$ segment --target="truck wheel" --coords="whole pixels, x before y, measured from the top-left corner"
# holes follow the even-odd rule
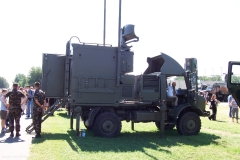
[[[173,124],[166,124],[164,127],[165,130],[174,130],[172,129],[176,126]],[[160,130],[160,123],[159,122],[155,122],[156,127]]]
[[[100,114],[96,119],[93,126],[93,131],[96,136],[112,138],[112,137],[116,137],[120,134],[122,126],[121,122],[117,115],[113,113],[109,112],[104,112]]]
[[[177,123],[176,127],[179,134],[182,135],[182,133],[179,129],[180,127],[179,126],[180,122],[179,124],[179,118],[177,119]]]
[[[185,113],[180,117],[179,118],[177,126],[177,129],[180,135],[181,134],[188,136],[192,135],[196,135],[200,132],[201,126],[201,122],[200,118],[196,113],[192,112],[187,112]]]

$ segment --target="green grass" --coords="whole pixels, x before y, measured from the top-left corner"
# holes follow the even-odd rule
[[[105,159],[116,160],[133,160],[168,159],[178,160],[181,159],[201,159],[205,160],[216,159],[239,159],[240,153],[240,124],[232,123],[230,118],[228,116],[228,106],[218,106],[217,121],[209,121],[207,117],[202,117],[202,128],[200,133],[195,136],[182,136],[178,134],[176,128],[171,131],[165,131],[165,136],[162,140],[160,137],[160,133],[157,129],[154,123],[135,123],[135,131],[132,131],[130,123],[123,122],[122,125],[123,125],[120,137],[116,138],[102,138],[94,136],[93,131],[86,131],[86,138],[76,137],[74,129],[73,131],[69,129],[70,123],[69,119],[66,115],[65,111],[55,112],[55,116],[47,119],[42,126],[42,135],[45,136],[41,139],[33,140],[29,159],[33,160],[36,159],[72,159],[76,160],[83,159],[92,159],[101,160]],[[80,127],[84,128],[82,123]]]

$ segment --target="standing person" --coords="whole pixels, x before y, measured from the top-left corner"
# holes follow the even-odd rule
[[[27,118],[30,118],[30,113],[31,115],[32,117],[32,112],[33,98],[34,93],[32,89],[31,90],[30,86],[27,86],[27,99],[28,97],[27,102]]]
[[[5,95],[3,97],[3,101],[6,102],[6,98],[9,97],[9,116],[10,124],[9,128],[10,132],[11,132],[10,137],[12,137],[14,136],[13,131],[14,133],[14,121],[15,119],[16,127],[16,137],[19,137],[20,135],[20,121],[22,109],[21,108],[21,98],[25,97],[24,98],[24,102],[25,100],[26,102],[27,98],[21,91],[17,90],[19,84],[15,83],[13,85],[13,90],[9,92]]]
[[[238,122],[238,114],[239,108],[238,110],[239,107],[236,102],[234,98],[232,97],[231,103],[230,104],[232,108],[232,122],[234,122],[234,117],[236,114],[236,118],[235,116],[236,119],[237,124]]]
[[[2,90],[2,95],[0,99],[1,103],[1,126],[2,128],[1,133],[5,133],[8,132],[6,128],[5,129],[5,125],[7,117],[7,109],[9,105],[8,105],[6,101],[5,102],[3,96],[7,94],[8,90],[4,88]]]
[[[26,102],[22,102],[24,101],[24,98],[21,99],[22,106],[21,104],[22,114],[23,116],[25,113],[26,108],[27,106]],[[26,92],[21,86],[20,90],[26,97]]]
[[[216,98],[216,96],[214,93],[211,98],[210,103],[212,111],[212,115],[210,117],[209,115],[209,120],[216,120],[217,106],[219,102]]]
[[[39,82],[35,82],[34,86],[35,90],[34,97],[33,105],[34,103],[33,110],[33,123],[36,135],[35,138],[41,138],[41,124],[43,111],[44,107],[45,95],[43,91],[41,90],[40,89],[40,84]]]
[[[232,117],[232,110],[231,112],[232,108],[231,103],[232,99],[232,95],[231,93],[228,97],[228,101],[229,109],[229,117]]]
[[[174,101],[173,106],[177,106],[178,104],[178,97],[176,96],[176,92],[175,85],[176,87],[176,82],[172,82],[172,86],[168,86],[167,92],[167,96],[170,98],[175,98],[175,103]]]

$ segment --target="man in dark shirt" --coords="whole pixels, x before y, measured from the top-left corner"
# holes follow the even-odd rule
[[[33,123],[36,135],[35,138],[41,138],[40,132],[41,134],[41,128],[42,116],[44,108],[45,95],[43,91],[41,90],[40,89],[40,84],[39,82],[35,82],[34,87],[35,89],[33,105]]]
[[[26,102],[27,98],[22,92],[18,90],[18,85],[19,84],[15,83],[13,85],[13,90],[9,92],[5,95],[4,96],[4,101],[6,101],[6,98],[9,97],[9,121],[10,119],[9,129],[11,133],[10,136],[12,137],[14,136],[13,131],[14,133],[14,121],[15,119],[16,127],[16,137],[19,137],[20,135],[20,121],[22,109],[21,110],[21,105]],[[25,98],[24,99],[21,103],[21,98]]]

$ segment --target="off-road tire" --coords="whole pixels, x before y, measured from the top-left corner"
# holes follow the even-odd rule
[[[164,126],[164,129],[167,130],[173,130],[175,126],[174,124],[168,124]],[[160,130],[160,123],[159,122],[155,122],[156,127]]]
[[[121,131],[122,125],[120,120],[118,116],[115,114],[111,112],[104,112],[97,116],[92,128],[95,135],[101,137],[105,137],[109,138],[118,137]]]
[[[180,135],[181,134],[187,136],[196,135],[200,132],[201,126],[201,122],[200,118],[196,113],[192,112],[187,112],[180,116],[177,124],[177,129]]]
[[[177,119],[177,123],[176,127],[179,134],[182,135],[182,132],[178,129],[180,128],[179,123],[180,125],[179,120],[180,118]]]

